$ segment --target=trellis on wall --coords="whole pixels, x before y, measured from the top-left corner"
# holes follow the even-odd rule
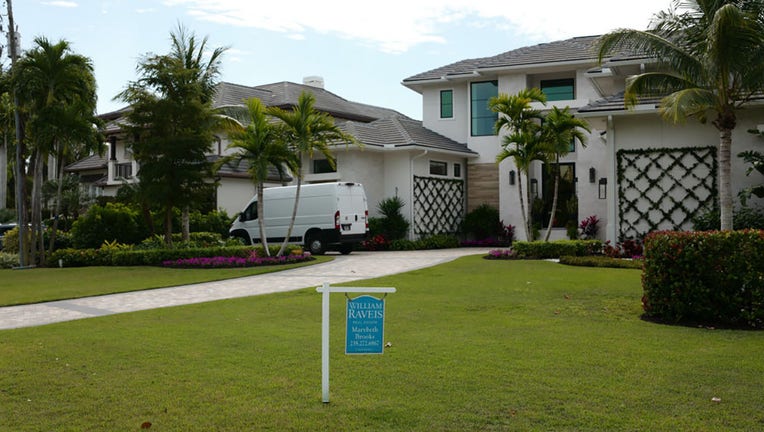
[[[619,238],[637,238],[648,232],[658,230],[684,230],[691,229],[691,219],[701,212],[713,207],[718,193],[717,184],[717,175],[718,165],[715,147],[691,147],[689,148],[621,150],[617,153],[619,218],[620,222]]]
[[[443,179],[427,177],[414,176],[414,191],[413,202],[414,218],[414,232],[418,235],[453,233],[457,232],[464,213],[464,181],[457,179]]]

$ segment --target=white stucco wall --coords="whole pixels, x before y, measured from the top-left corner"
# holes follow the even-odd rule
[[[253,182],[249,179],[233,178],[226,177],[221,179],[217,191],[217,203],[218,209],[224,209],[230,217],[243,210],[247,203],[256,193]]]

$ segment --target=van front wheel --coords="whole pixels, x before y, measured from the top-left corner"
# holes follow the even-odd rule
[[[306,249],[313,255],[323,255],[325,251],[325,247],[322,239],[320,234],[311,234],[308,238],[305,245]]]

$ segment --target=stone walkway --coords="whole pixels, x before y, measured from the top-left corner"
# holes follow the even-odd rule
[[[466,255],[487,253],[489,249],[467,248],[437,250],[389,252],[354,252],[349,255],[336,255],[331,262],[273,273],[226,280],[150,290],[50,302],[37,304],[5,307],[0,307],[0,330],[34,326],[107,315],[151,309],[295,290],[321,285],[326,282],[335,284],[384,276],[437,265]]]

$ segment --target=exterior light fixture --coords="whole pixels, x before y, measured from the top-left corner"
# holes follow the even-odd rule
[[[599,199],[606,199],[607,197],[607,179],[605,178],[600,178],[599,180],[599,184],[598,191]]]
[[[509,185],[515,185],[516,181],[516,173],[514,170],[510,170],[509,173]]]
[[[538,180],[536,179],[531,179],[530,182],[530,187],[531,193],[533,196],[534,197],[538,197]]]
[[[594,167],[590,167],[589,170],[589,182],[591,183],[595,183],[596,179],[596,170]]]

